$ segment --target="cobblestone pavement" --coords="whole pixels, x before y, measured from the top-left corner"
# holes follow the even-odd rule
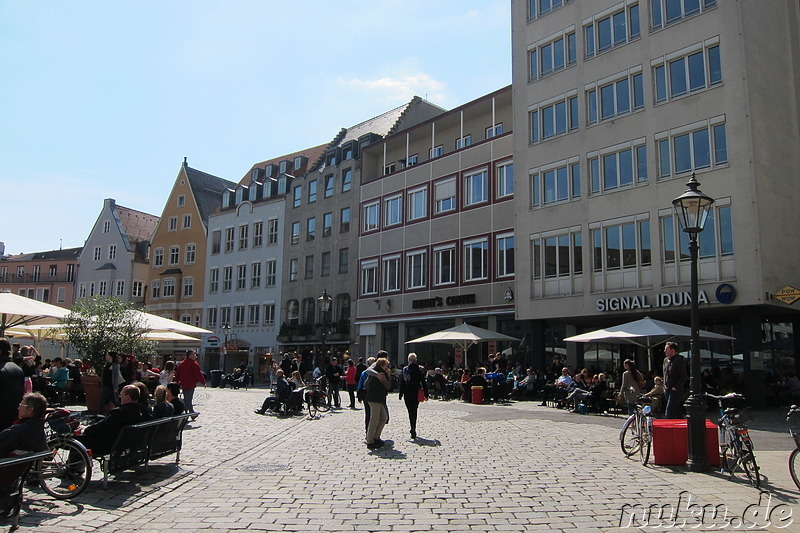
[[[36,489],[29,490],[19,530],[40,533],[72,531],[122,532],[333,531],[411,532],[426,531],[632,531],[629,522],[643,531],[702,531],[739,530],[800,531],[800,497],[787,472],[786,461],[791,443],[787,433],[785,448],[756,453],[764,476],[763,495],[740,478],[731,481],[721,475],[689,473],[684,469],[642,465],[621,455],[617,435],[624,419],[607,416],[570,414],[532,402],[479,406],[458,402],[428,401],[420,407],[417,442],[410,442],[406,410],[393,394],[389,399],[390,420],[382,436],[393,445],[373,452],[364,445],[364,411],[336,410],[311,421],[304,417],[282,418],[253,414],[267,392],[263,390],[198,389],[194,401],[201,415],[186,431],[179,467],[165,458],[143,469],[114,476],[104,491],[97,470],[87,491],[73,501],[56,501]],[[662,515],[644,511],[654,504],[665,506]]]

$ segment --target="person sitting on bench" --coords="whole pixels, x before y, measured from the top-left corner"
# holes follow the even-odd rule
[[[94,456],[101,456],[106,454],[111,450],[120,431],[123,427],[143,422],[141,411],[138,404],[140,393],[139,388],[134,385],[125,385],[120,394],[121,405],[110,411],[104,419],[83,429],[80,436],[76,437],[87,449],[91,449]]]
[[[255,413],[263,415],[269,409],[274,411],[278,411],[283,403],[287,403],[292,390],[289,382],[285,379],[283,370],[279,369],[276,372],[276,387],[274,396],[268,396],[264,401],[261,408],[254,411]]]

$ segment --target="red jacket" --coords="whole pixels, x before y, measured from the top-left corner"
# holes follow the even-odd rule
[[[180,385],[183,390],[196,388],[198,382],[205,385],[206,381],[196,360],[188,359],[184,359],[178,366],[175,372],[175,379]]]

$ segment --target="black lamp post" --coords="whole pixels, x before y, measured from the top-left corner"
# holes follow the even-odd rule
[[[701,357],[699,345],[698,274],[698,234],[703,230],[709,213],[715,201],[698,190],[699,184],[693,173],[687,185],[686,191],[672,202],[683,231],[688,233],[690,238],[689,244],[691,268],[691,358],[690,395],[685,404],[688,421],[688,449],[689,453],[688,464],[690,470],[696,472],[706,471],[709,467],[705,449],[705,404],[701,391]]]
[[[326,338],[329,321],[327,319],[327,315],[331,308],[332,298],[330,296],[325,288],[322,295],[318,299],[320,309],[322,328],[321,335],[322,351],[323,357],[326,357]]]
[[[225,373],[225,359],[227,354],[228,344],[228,336],[231,330],[230,324],[226,322],[222,325],[222,329],[224,334],[224,343],[222,353],[223,356],[221,360],[221,370]]]

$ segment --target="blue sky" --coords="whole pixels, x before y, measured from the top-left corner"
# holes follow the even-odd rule
[[[420,96],[449,110],[511,83],[510,0],[384,0],[208,1],[0,1],[0,183],[4,200],[0,215],[0,238],[9,254],[82,246],[106,198],[114,198],[119,205],[159,215],[185,155],[191,167],[237,182],[254,163],[330,141],[342,127],[349,127]]]

